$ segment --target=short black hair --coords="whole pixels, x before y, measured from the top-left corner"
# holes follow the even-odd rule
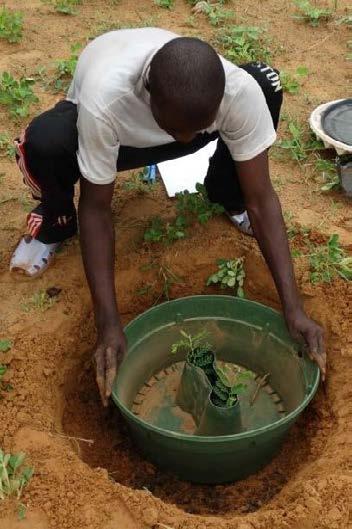
[[[155,103],[179,113],[184,121],[188,123],[196,123],[203,120],[205,116],[215,115],[223,97],[225,86],[225,72],[220,58],[214,49],[207,43],[197,38],[187,37],[178,37],[165,44],[154,56],[150,64],[149,79],[149,89]]]

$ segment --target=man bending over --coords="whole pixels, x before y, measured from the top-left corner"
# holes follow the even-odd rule
[[[305,314],[295,280],[281,208],[270,181],[267,150],[274,143],[282,99],[282,92],[277,72],[263,63],[252,63],[238,67],[218,55],[210,45],[196,38],[182,37],[156,27],[108,32],[93,41],[82,52],[66,99],[34,119],[17,141],[17,161],[26,183],[40,203],[28,217],[28,233],[21,242],[12,259],[11,269],[24,269],[32,276],[42,272],[49,263],[59,243],[74,235],[77,230],[77,217],[73,201],[74,185],[80,179],[80,195],[78,213],[83,261],[94,307],[97,336],[95,355],[98,384],[103,403],[107,404],[119,361],[126,350],[126,342],[119,314],[114,281],[114,235],[111,207],[116,172],[146,166],[193,153],[217,137],[219,145],[210,161],[205,184],[210,199],[223,205],[238,228],[248,234],[254,234],[274,279],[282,304],[288,328],[294,338],[303,340],[325,374],[325,355],[321,328]]]

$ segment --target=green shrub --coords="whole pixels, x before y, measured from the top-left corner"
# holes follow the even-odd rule
[[[193,9],[193,13],[203,13],[208,17],[209,21],[212,26],[218,26],[225,21],[234,17],[234,11],[228,10],[222,8],[223,2],[214,4],[210,3],[206,1],[202,1],[196,3]]]
[[[339,241],[339,237],[337,234],[333,234],[329,239],[326,245],[315,245],[309,255],[310,267],[310,279],[312,283],[331,282],[335,277],[339,276],[348,281],[352,281],[352,257],[347,256],[345,251],[341,247]]]
[[[267,61],[270,59],[271,53],[267,47],[266,40],[264,37],[265,32],[263,29],[256,26],[229,26],[219,33],[217,40],[219,44],[223,47],[225,57],[235,63],[250,62],[258,60]]]
[[[291,75],[283,70],[280,73],[280,78],[283,90],[291,94],[295,94],[299,93],[301,80],[308,75],[308,68],[304,67],[305,66],[301,66],[296,69],[295,74]]]
[[[287,129],[289,137],[278,142],[277,147],[288,151],[292,159],[299,162],[306,160],[311,152],[323,148],[323,145],[321,141],[315,139],[311,132],[308,136],[307,133],[297,121],[293,120],[288,122]]]
[[[23,23],[23,14],[17,11],[13,11],[4,7],[0,11],[0,38],[5,39],[11,43],[16,43],[20,41],[22,37]]]
[[[176,202],[177,215],[172,222],[166,222],[159,217],[155,217],[151,220],[150,224],[144,234],[144,240],[148,242],[164,242],[169,244],[177,240],[187,237],[187,229],[195,220],[204,225],[211,218],[224,212],[224,208],[218,204],[211,202],[208,197],[205,188],[203,184],[196,184],[197,193],[190,193],[186,191],[176,194],[177,204]]]
[[[154,0],[155,4],[159,6],[160,7],[167,9],[172,9],[174,5],[174,0]]]
[[[29,114],[30,104],[38,102],[38,99],[33,92],[32,86],[34,82],[34,80],[30,78],[23,78],[16,80],[12,75],[4,71],[0,78],[0,104],[5,105],[9,110],[12,117],[19,118],[27,117]]]
[[[0,339],[0,352],[6,352],[10,350],[12,346],[13,345],[11,340],[7,339]]]
[[[229,288],[234,290],[234,295],[243,298],[244,294],[243,286],[245,277],[244,262],[244,257],[231,260],[219,259],[217,262],[219,270],[210,276],[207,281],[207,286],[214,284],[220,285],[221,289],[225,289]]]
[[[61,59],[56,61],[56,68],[54,77],[53,81],[55,91],[66,91],[70,84],[74,74],[77,64],[80,50],[82,46],[79,42],[71,46],[71,54],[69,58],[65,59]]]
[[[220,367],[218,363],[215,364],[215,356],[212,350],[212,345],[207,341],[209,337],[208,332],[204,330],[192,336],[181,329],[180,333],[182,337],[179,341],[173,344],[171,350],[173,354],[183,351],[187,354],[187,362],[203,370],[209,381],[212,387],[211,400],[215,406],[224,407],[232,407],[237,403],[239,394],[246,388],[246,380],[253,377],[250,371],[237,368],[231,364],[224,364]]]
[[[321,190],[325,192],[330,190],[335,189],[340,187],[340,182],[335,163],[330,160],[328,160],[318,157],[315,162],[315,167],[318,172],[321,173],[324,184],[321,186]]]
[[[312,5],[309,0],[295,0],[295,4],[298,9],[299,14],[294,15],[294,19],[302,20],[307,22],[314,27],[318,26],[321,21],[326,21],[330,19],[333,13],[332,9],[323,8],[319,8]]]
[[[15,496],[20,499],[23,489],[29,482],[33,474],[33,469],[29,467],[24,466],[26,455],[22,452],[13,455],[9,454],[5,454],[0,448],[0,500],[4,500],[6,497]]]
[[[7,133],[0,133],[0,150],[1,154],[6,156],[12,159],[14,158],[16,150],[13,141],[12,141]]]
[[[159,217],[154,217],[151,221],[149,226],[144,234],[144,241],[149,242],[157,243],[161,242],[169,244],[177,240],[182,239],[186,237],[186,227],[187,225],[184,217],[178,216],[175,221],[170,223],[165,221]]]
[[[77,9],[75,8],[83,2],[80,0],[41,0],[45,3],[52,5],[55,10],[59,13],[66,15],[77,15]]]
[[[224,211],[224,207],[216,203],[211,202],[208,197],[204,184],[196,183],[196,189],[197,193],[190,193],[186,191],[176,194],[177,204],[176,206],[179,213],[189,218],[189,222],[195,219],[202,224],[204,224],[213,217],[222,214]]]

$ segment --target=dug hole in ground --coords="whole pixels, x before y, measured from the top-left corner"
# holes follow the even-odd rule
[[[52,527],[113,529],[117,527],[147,528],[168,526],[174,528],[257,528],[348,527],[349,505],[352,483],[350,473],[352,393],[349,382],[351,374],[350,355],[352,336],[348,323],[351,306],[349,286],[339,281],[331,288],[313,287],[305,281],[306,270],[297,270],[308,312],[326,328],[329,354],[329,375],[325,393],[321,391],[293,428],[279,455],[261,472],[239,483],[219,486],[198,486],[181,482],[159,471],[139,456],[132,446],[124,424],[115,411],[102,409],[96,388],[90,358],[91,346],[95,338],[88,293],[84,283],[78,244],[75,240],[58,256],[55,266],[40,280],[41,286],[55,284],[63,289],[58,302],[44,314],[32,314],[20,319],[6,301],[10,332],[22,329],[12,354],[11,369],[15,390],[2,404],[2,422],[5,431],[4,448],[22,450],[29,454],[36,472],[23,498],[28,507],[28,516],[22,526],[39,529]],[[217,255],[245,255],[247,296],[278,309],[278,301],[270,276],[254,243],[235,233],[224,218],[219,218],[196,230],[189,239],[151,253],[148,249],[123,254],[127,244],[141,236],[140,228],[121,229],[117,241],[118,269],[117,280],[121,312],[125,323],[150,306],[162,287],[158,273],[158,266],[167,265],[181,280],[170,288],[170,297],[214,292],[211,287],[204,287],[205,281],[212,271]],[[163,202],[130,198],[121,213],[130,211],[129,201],[143,209]],[[153,292],[143,296],[136,295],[136,289],[148,282],[153,286]],[[144,271],[144,266],[152,261],[157,264],[157,268]],[[33,518],[38,510],[42,526]],[[18,288],[24,291],[26,287],[23,279]],[[8,279],[6,288],[12,288],[12,282]]]
[[[328,381],[291,431],[279,455],[258,474],[236,484],[216,486],[198,486],[182,482],[161,472],[140,457],[132,446],[124,424],[114,410],[103,410],[99,401],[90,358],[95,336],[90,299],[83,271],[78,240],[69,242],[43,277],[35,281],[11,277],[8,271],[9,258],[24,228],[24,213],[21,201],[26,192],[14,163],[1,160],[6,176],[1,188],[5,202],[1,204],[2,226],[0,232],[1,332],[15,343],[10,351],[2,354],[1,361],[9,366],[7,376],[14,390],[5,394],[0,404],[0,445],[5,451],[25,451],[36,472],[20,499],[27,507],[26,519],[19,522],[13,502],[0,503],[0,529],[341,529],[351,528],[352,458],[352,332],[351,327],[352,297],[350,284],[338,279],[331,284],[312,285],[309,280],[307,261],[299,258],[294,261],[307,312],[325,328],[328,354]],[[142,195],[125,189],[123,184],[131,175],[120,175],[113,205],[116,234],[116,278],[120,309],[125,324],[165,295],[165,270],[171,270],[179,279],[167,287],[170,298],[204,293],[216,294],[216,287],[205,287],[206,278],[215,271],[217,258],[245,257],[245,291],[248,298],[280,309],[275,288],[255,242],[237,233],[223,216],[213,219],[204,226],[196,225],[189,231],[189,237],[170,246],[148,246],[143,241],[143,234],[150,218],[157,215],[167,219],[173,216],[173,205],[159,183],[150,194]],[[264,3],[245,1],[241,3],[241,14],[246,13],[246,24],[267,25],[273,37],[286,48],[277,52],[274,63],[293,69],[304,61],[311,73],[306,91],[294,100],[287,95],[286,108],[304,121],[312,108],[321,101],[345,97],[348,77],[345,55],[346,30],[342,26],[311,29],[286,17],[292,10],[292,3],[272,0]],[[27,2],[24,8],[28,30],[17,47],[1,42],[1,67],[17,74],[31,75],[38,67],[68,55],[71,44],[94,33],[98,25],[106,21],[107,9],[115,23],[140,21],[140,1],[122,1],[118,4],[86,2],[80,7],[80,16],[62,19],[39,1]],[[323,197],[310,177],[311,169],[272,159],[272,174],[285,210],[290,210],[300,226],[310,226],[310,241],[322,244],[331,233],[338,233],[345,248],[352,247],[351,203],[338,194]],[[152,2],[146,3],[145,15],[157,16],[155,24],[185,34],[194,34],[184,23],[190,13],[189,4],[180,0],[173,11],[161,10]],[[62,290],[50,310],[25,312],[21,307],[34,293],[51,286]],[[37,87],[41,110],[51,107],[60,96],[46,93]],[[196,31],[206,38],[211,38],[211,27],[200,17]],[[12,135],[18,133],[17,127],[1,109],[1,117]],[[299,231],[294,244],[298,249],[303,243]],[[18,8],[17,2],[9,1],[8,6]]]

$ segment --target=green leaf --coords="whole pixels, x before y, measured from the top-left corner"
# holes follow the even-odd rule
[[[231,277],[232,278],[228,279],[227,284],[229,287],[234,287],[236,283],[236,277]]]
[[[13,344],[13,343],[11,340],[7,339],[0,339],[0,352],[6,352],[10,350]]]
[[[23,463],[25,459],[26,456],[25,453],[21,452],[20,453],[12,455],[11,456],[9,460],[9,464],[13,470],[14,471],[20,467]]]
[[[243,289],[244,288],[238,287],[237,292],[237,296],[240,298],[244,298],[245,296],[245,294]]]
[[[296,70],[296,74],[302,77],[307,76],[309,72],[309,69],[305,66],[298,66]]]
[[[24,485],[28,483],[32,476],[33,476],[34,472],[33,468],[29,467],[25,467],[22,472],[21,481],[22,483],[20,484]]]
[[[18,507],[17,513],[18,515],[18,519],[21,521],[25,519],[26,515],[26,511],[27,507],[22,503],[20,503]]]

